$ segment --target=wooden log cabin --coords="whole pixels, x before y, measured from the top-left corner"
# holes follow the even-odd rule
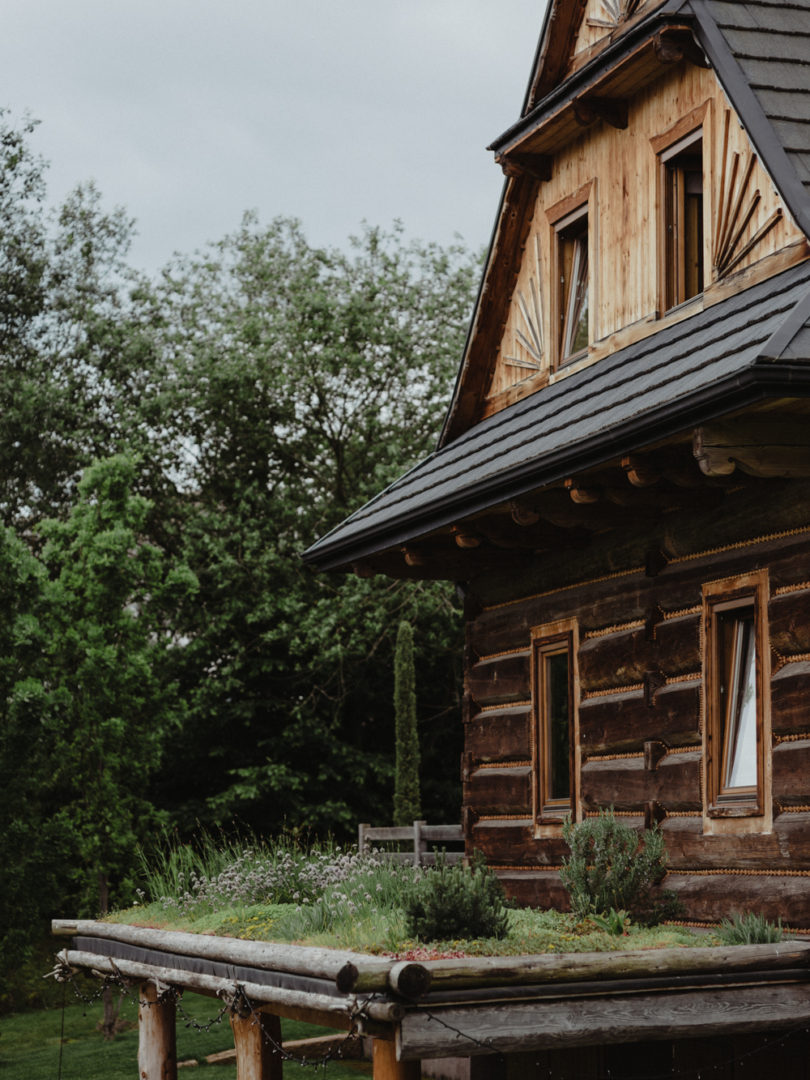
[[[733,911],[756,911],[798,929],[810,929],[810,170],[810,2],[801,0],[550,0],[521,116],[490,147],[507,177],[456,386],[437,451],[304,553],[306,561],[323,570],[454,580],[463,591],[466,627],[462,817],[468,851],[482,850],[515,897],[532,905],[565,906],[558,871],[563,852],[562,823],[612,807],[638,829],[660,821],[669,851],[668,885],[679,893],[690,919],[713,922]]]

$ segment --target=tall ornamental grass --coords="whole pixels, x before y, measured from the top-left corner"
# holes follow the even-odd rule
[[[188,916],[198,916],[228,908],[260,904],[309,904],[321,897],[327,887],[344,881],[358,870],[370,856],[361,856],[356,852],[342,850],[331,842],[303,846],[296,838],[285,835],[268,841],[228,839],[202,832],[195,844],[168,842],[149,854],[141,853],[141,866],[145,889],[140,891],[141,899],[158,905],[166,911]]]
[[[167,840],[150,855],[141,854],[144,889],[140,891],[141,902],[165,915],[197,920],[229,911],[244,912],[255,907],[287,906],[288,910],[272,915],[273,934],[283,940],[324,937],[348,947],[360,941],[392,942],[403,935],[402,905],[404,892],[423,872],[410,866],[397,865],[383,853],[345,850],[330,842],[305,845],[288,835],[266,841],[242,841],[202,833],[194,845]]]

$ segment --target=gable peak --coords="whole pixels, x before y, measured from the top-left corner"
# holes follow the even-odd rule
[[[573,70],[624,30],[627,26],[663,4],[667,0],[550,0],[532,75],[524,105],[524,114],[529,111]]]

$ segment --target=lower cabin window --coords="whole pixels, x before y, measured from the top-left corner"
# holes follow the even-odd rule
[[[763,750],[766,741],[764,732],[767,704],[763,667],[764,657],[764,639],[765,582],[760,574],[704,586],[705,729],[706,793],[709,816],[741,816],[761,814],[763,805]]]
[[[717,612],[717,630],[719,661],[718,707],[723,730],[723,740],[719,792],[720,797],[735,797],[738,793],[748,795],[757,792],[757,727],[755,623],[753,606],[746,605],[741,608]]]
[[[534,812],[535,820],[560,820],[575,809],[575,761],[576,729],[575,674],[575,625],[567,623],[539,628],[533,632],[533,684],[535,767],[535,785]]]

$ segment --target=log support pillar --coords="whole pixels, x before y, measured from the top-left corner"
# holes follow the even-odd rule
[[[281,1046],[281,1027],[279,1017],[265,1012],[255,1012],[244,1017],[232,1012],[231,1023],[233,1032],[237,1066],[237,1080],[282,1080],[282,1058],[276,1047]]]
[[[146,982],[140,987],[138,1068],[140,1080],[177,1080],[176,1025],[176,1006],[171,997],[161,1000],[158,989],[154,983]]]
[[[373,1080],[420,1080],[421,1072],[421,1062],[417,1060],[400,1061],[396,1057],[396,1047],[394,1042],[377,1038],[373,1039]]]

